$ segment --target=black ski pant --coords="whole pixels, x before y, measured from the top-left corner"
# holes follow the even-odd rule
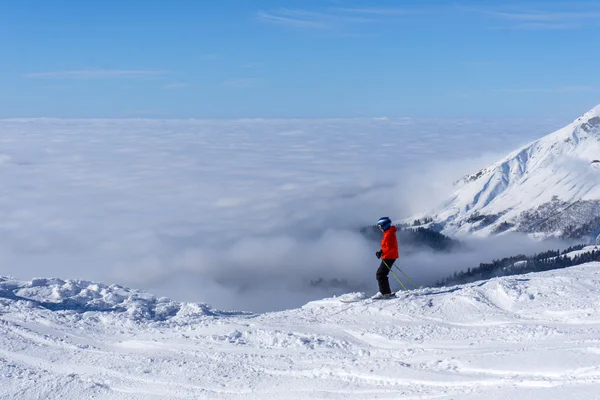
[[[390,294],[391,290],[388,277],[391,269],[396,259],[383,259],[376,273],[376,278],[378,282],[379,288],[379,292],[382,294]]]

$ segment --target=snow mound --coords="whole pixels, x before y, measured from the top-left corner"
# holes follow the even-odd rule
[[[347,293],[339,297],[339,299],[343,302],[352,302],[362,300],[367,298],[368,297],[365,292],[355,292],[351,293]]]
[[[165,297],[159,297],[137,290],[126,288],[115,284],[108,286],[103,284],[80,280],[63,280],[55,278],[36,278],[31,281],[20,281],[5,277],[0,277],[0,305],[9,306],[19,302],[27,307],[43,308],[50,311],[75,314],[98,313],[112,313],[133,321],[160,321],[190,319],[209,316],[211,317],[243,313],[230,313],[213,310],[208,305],[200,303],[181,303]]]

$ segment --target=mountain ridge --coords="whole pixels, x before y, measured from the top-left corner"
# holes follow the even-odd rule
[[[564,127],[515,150],[494,164],[460,180],[454,193],[440,208],[427,214],[441,227],[442,233],[451,235],[472,234],[486,235],[514,231],[541,234],[545,236],[565,236],[565,231],[574,231],[595,218],[600,217],[600,104]],[[555,218],[555,223],[543,226],[540,221],[553,216],[542,211],[551,209],[555,213],[565,213],[562,221]],[[590,237],[598,235],[598,225],[586,232]],[[535,210],[539,211],[537,218],[531,218]]]

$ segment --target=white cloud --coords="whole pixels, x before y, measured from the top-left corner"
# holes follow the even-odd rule
[[[119,70],[97,69],[91,69],[89,70],[72,70],[60,71],[40,72],[28,73],[23,76],[30,78],[45,79],[86,79],[109,78],[134,78],[158,76],[168,74],[164,71],[154,70]]]
[[[257,17],[264,22],[287,26],[300,28],[321,29],[328,29],[332,27],[325,19],[323,14],[303,12],[295,10],[280,10],[276,12],[258,12]]]
[[[5,141],[0,152],[0,176],[6,196],[0,210],[0,275],[14,275],[27,280],[36,276],[86,279],[130,285],[179,299],[208,302],[219,308],[263,310],[300,305],[307,301],[341,292],[351,286],[375,292],[376,245],[357,234],[357,229],[384,215],[407,217],[444,199],[450,182],[497,157],[466,163],[458,160],[477,158],[486,148],[506,152],[561,125],[547,120],[453,120],[381,118],[377,119],[287,120],[71,120],[49,119],[0,120]],[[399,265],[423,281],[446,272],[435,269],[446,264],[425,262],[427,254],[419,258],[406,256]],[[336,289],[309,284],[318,278],[347,280],[347,286]],[[475,255],[457,257],[452,267],[462,264],[472,267],[482,260]]]
[[[567,85],[551,88],[528,88],[506,89],[498,89],[497,92],[516,93],[516,94],[523,93],[568,93],[591,92],[595,92],[600,91],[600,87],[585,85],[576,85],[572,86]]]
[[[523,23],[512,25],[491,27],[491,29],[502,30],[565,30],[578,29],[582,27],[582,24],[572,23],[563,23],[541,22],[531,22],[529,23]]]
[[[164,88],[169,89],[173,89],[188,88],[193,86],[187,83],[173,83],[171,84],[167,84],[163,86]]]
[[[573,20],[596,19],[600,18],[600,12],[568,12],[564,11],[554,12],[545,11],[527,12],[512,12],[490,11],[486,11],[487,14],[500,18],[510,20],[536,22],[555,22]]]
[[[344,13],[355,14],[371,15],[384,16],[394,16],[401,15],[414,14],[423,11],[411,9],[395,8],[333,8],[332,10]]]
[[[235,88],[250,88],[258,86],[260,84],[260,80],[256,78],[233,78],[235,79],[230,79],[224,82],[224,85],[227,86]]]
[[[506,25],[496,26],[492,29],[535,30],[555,30],[578,29],[590,24],[594,24],[600,17],[600,11],[597,4],[562,3],[526,4],[527,3],[516,6],[501,6],[484,8],[484,7],[473,8],[463,7],[458,7],[461,9],[487,16],[500,21],[504,21]]]
[[[357,24],[374,23],[380,23],[392,20],[392,17],[397,17],[418,12],[419,11],[394,8],[328,8],[315,11],[311,11],[296,9],[280,9],[268,11],[261,11],[257,13],[258,19],[264,22],[298,28],[318,30],[330,30],[339,31]],[[364,34],[350,33],[346,32],[342,36],[338,35],[338,37],[364,37]]]

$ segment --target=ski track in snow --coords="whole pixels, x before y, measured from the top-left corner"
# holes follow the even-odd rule
[[[568,269],[494,279],[455,287],[417,290],[399,294],[397,299],[382,301],[367,300],[348,304],[335,297],[312,302],[298,309],[263,314],[223,313],[201,305],[179,303],[124,288],[81,281],[39,280],[28,282],[0,279],[0,399],[166,399],[368,399],[499,399],[596,398],[600,380],[600,263],[592,263]],[[100,298],[113,310],[96,310]],[[152,308],[176,310],[164,316]],[[79,305],[61,309],[60,304]]]

